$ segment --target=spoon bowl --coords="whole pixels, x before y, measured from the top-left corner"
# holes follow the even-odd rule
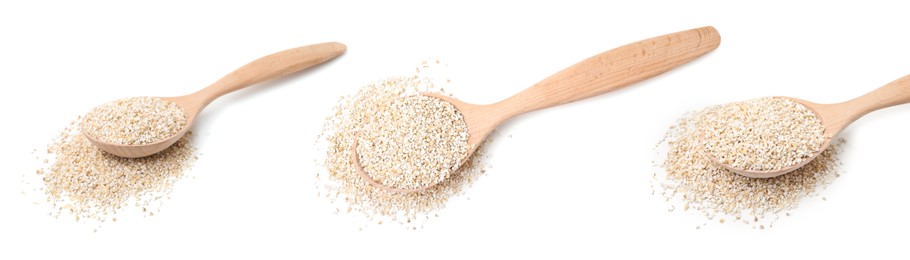
[[[163,100],[173,102],[183,110],[187,115],[185,127],[171,136],[153,143],[137,145],[129,145],[106,142],[84,133],[84,136],[95,146],[107,152],[121,157],[132,158],[144,157],[160,152],[172,145],[187,133],[198,115],[206,106],[216,99],[226,94],[264,81],[281,77],[306,69],[332,59],[345,52],[346,46],[340,43],[328,42],[290,49],[268,55],[251,62],[239,68],[207,87],[189,95],[173,97],[162,97]]]
[[[709,26],[673,33],[644,40],[619,47],[588,58],[548,77],[532,86],[510,97],[496,103],[481,105],[464,102],[451,97],[432,93],[424,93],[423,95],[439,98],[454,105],[464,118],[469,134],[468,141],[469,151],[465,158],[470,157],[494,129],[507,120],[522,114],[600,95],[655,76],[684,64],[718,47],[721,38],[714,28]],[[385,186],[363,171],[356,150],[357,144],[355,140],[351,159],[357,171],[368,183],[386,190],[398,192],[417,192],[425,190],[435,185],[414,189],[403,189]]]
[[[796,170],[812,161],[830,146],[831,141],[847,127],[861,117],[873,111],[910,102],[910,75],[906,75],[866,94],[845,102],[830,104],[819,104],[800,99],[787,97],[778,97],[792,100],[804,106],[814,112],[821,121],[825,130],[823,134],[826,140],[822,144],[810,157],[803,160],[798,164],[777,170],[759,171],[737,168],[721,162],[703,145],[704,152],[711,161],[733,172],[744,176],[756,178],[769,178],[779,176]]]

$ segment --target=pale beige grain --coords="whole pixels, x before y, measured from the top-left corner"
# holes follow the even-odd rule
[[[788,98],[767,97],[715,106],[706,113],[703,128],[706,150],[720,162],[737,169],[760,171],[776,170],[797,165],[813,158],[819,151],[825,140],[823,123],[812,110]]]
[[[317,147],[321,147],[325,155],[324,160],[317,161],[320,166],[317,172],[317,188],[319,196],[324,197],[337,209],[344,209],[352,215],[363,217],[368,221],[361,221],[364,226],[381,221],[397,223],[408,229],[415,229],[422,226],[451,200],[461,194],[480,176],[486,173],[486,151],[483,144],[453,172],[440,183],[424,191],[412,193],[393,192],[372,186],[363,179],[354,169],[351,158],[351,147],[358,134],[374,116],[401,99],[421,93],[441,92],[437,83],[448,84],[448,79],[440,79],[441,65],[437,63],[423,63],[417,70],[418,74],[404,77],[395,77],[372,82],[364,86],[354,95],[342,97],[330,116],[326,117],[323,132],[317,139]]]
[[[468,148],[468,133],[467,126],[460,112],[450,103],[439,98],[420,95],[415,95],[396,100],[386,106],[372,109],[380,112],[370,118],[361,129],[358,138],[357,154],[364,171],[377,181],[388,187],[413,190],[431,186],[444,180],[460,167],[467,156]]]
[[[764,222],[776,220],[779,215],[786,214],[807,197],[813,196],[839,176],[841,163],[838,155],[844,140],[840,139],[836,140],[814,160],[793,172],[776,177],[763,179],[745,177],[730,171],[710,160],[703,148],[703,131],[715,123],[717,106],[686,114],[672,126],[658,146],[658,153],[663,159],[658,168],[658,176],[655,180],[660,194],[672,204],[681,204],[695,209],[709,219],[719,215],[731,217],[738,220],[744,218],[754,220],[744,222],[758,228]]]
[[[107,153],[92,145],[76,126],[67,127],[48,147],[47,157],[51,158],[40,171],[47,200],[53,208],[52,216],[72,215],[76,219],[104,221],[109,219],[113,220],[115,213],[132,205],[140,207],[144,213],[147,207],[158,206],[171,190],[176,181],[182,178],[185,172],[195,161],[195,149],[190,142],[191,133],[187,134],[170,147],[159,153],[141,158],[123,158]]]
[[[93,109],[83,118],[82,127],[84,132],[98,140],[115,144],[134,145],[148,144],[158,142],[176,134],[186,126],[187,115],[184,110],[175,103],[154,97],[134,97],[114,101],[104,104]]]

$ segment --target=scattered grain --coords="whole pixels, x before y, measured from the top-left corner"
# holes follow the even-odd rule
[[[135,145],[148,144],[163,140],[176,134],[186,126],[187,115],[184,110],[175,103],[154,97],[135,97],[118,100],[104,104],[93,109],[86,115],[82,123],[82,128],[85,133],[101,141],[118,144]]]
[[[119,211],[124,210],[130,205],[135,205],[144,212],[148,206],[159,206],[174,184],[195,161],[194,153],[196,149],[190,144],[191,132],[179,140],[174,145],[157,154],[145,157],[132,159],[119,157],[105,152],[92,145],[77,126],[71,124],[54,139],[47,149],[49,161],[39,170],[44,186],[41,190],[45,193],[47,201],[53,209],[51,216],[71,215],[77,220],[95,220],[102,222],[109,219],[114,220],[113,216]]]

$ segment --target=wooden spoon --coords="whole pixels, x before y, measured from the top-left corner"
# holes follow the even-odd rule
[[[825,129],[824,135],[827,140],[822,145],[812,156],[795,165],[777,170],[761,171],[740,169],[720,162],[712,153],[706,150],[704,151],[712,161],[738,174],[755,178],[767,178],[774,177],[791,172],[807,164],[827,149],[831,141],[849,125],[861,117],[873,111],[910,102],[910,75],[906,75],[866,94],[845,102],[830,104],[820,104],[794,98],[785,97],[801,104],[813,111],[822,122]]]
[[[596,55],[571,66],[547,78],[511,97],[496,103],[485,105],[470,104],[450,97],[433,94],[424,94],[442,99],[452,103],[461,113],[467,125],[469,134],[468,143],[471,150],[467,153],[468,158],[490,133],[499,125],[509,119],[522,114],[603,94],[655,76],[686,63],[718,47],[721,35],[712,27],[703,27],[656,37],[625,45]],[[357,142],[356,137],[352,147],[352,158],[357,172],[372,185],[391,191],[402,192],[418,192],[429,188],[434,185],[417,189],[403,189],[386,186],[374,179],[362,169],[356,151]]]
[[[154,143],[139,145],[127,145],[111,143],[99,140],[88,134],[84,134],[90,142],[104,151],[121,157],[134,158],[148,156],[159,152],[169,147],[181,138],[189,129],[199,113],[211,102],[222,95],[268,80],[288,75],[327,61],[336,57],[345,52],[346,46],[340,43],[328,42],[295,48],[271,54],[253,61],[239,68],[207,87],[189,95],[173,97],[162,97],[162,99],[174,102],[187,113],[187,122],[185,127],[177,133],[169,137]]]

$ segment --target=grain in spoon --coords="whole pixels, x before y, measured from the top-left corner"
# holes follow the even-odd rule
[[[750,169],[748,164],[734,166],[727,160],[720,160],[721,156],[732,156],[725,153],[716,152],[707,145],[703,146],[705,152],[712,161],[740,175],[757,178],[767,178],[774,177],[791,172],[807,164],[825,150],[833,139],[852,123],[861,117],[873,111],[910,102],[910,75],[906,75],[866,94],[845,102],[830,104],[819,104],[800,99],[787,97],[774,97],[796,102],[811,111],[820,121],[822,127],[824,140],[819,147],[809,155],[802,158],[795,164],[777,169],[759,170]],[[767,126],[756,125],[744,127],[759,129]],[[810,136],[797,137],[797,142],[802,142]],[[702,137],[706,143],[719,141]],[[776,147],[764,147],[769,150]],[[747,143],[753,140],[742,140]],[[770,138],[779,138],[773,136]]]

